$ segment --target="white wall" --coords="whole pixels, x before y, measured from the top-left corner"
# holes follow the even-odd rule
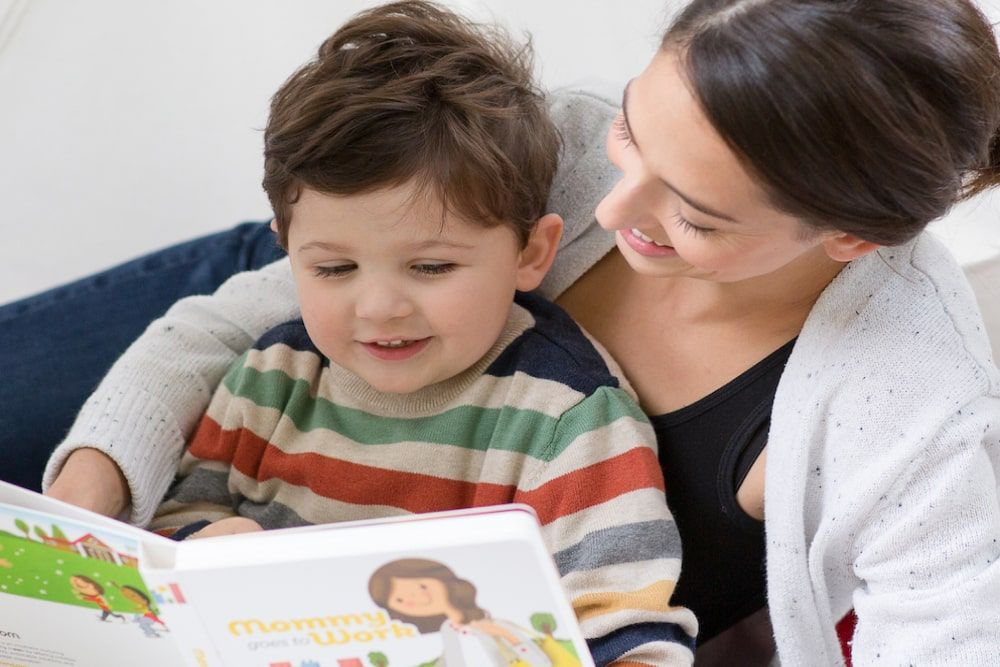
[[[173,1],[131,0],[0,0],[0,123],[0,303],[85,274],[165,244],[227,227],[245,219],[265,219],[270,211],[261,189],[261,134],[270,95],[345,18],[374,1],[300,0],[296,2],[253,0]],[[620,4],[603,1],[466,0],[449,3],[480,18],[498,18],[515,30],[533,32],[542,80],[553,87],[585,79],[601,81],[616,96],[625,80],[640,70],[655,49],[666,6],[661,0],[633,0],[624,12]]]
[[[211,0],[0,0],[0,304],[72,279],[166,244],[227,227],[245,219],[266,219],[269,208],[259,186],[261,135],[270,94],[349,14],[377,2],[361,0]],[[516,31],[532,32],[543,82],[549,87],[584,82],[616,96],[625,81],[639,71],[656,48],[661,27],[678,0],[452,0],[450,4],[479,18],[497,18]],[[1000,254],[1000,201],[993,198],[963,206],[941,229],[966,264]],[[999,0],[991,0],[987,8],[997,18]]]

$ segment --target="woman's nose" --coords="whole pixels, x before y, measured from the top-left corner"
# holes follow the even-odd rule
[[[648,177],[632,175],[626,173],[600,202],[596,208],[595,215],[598,222],[603,228],[610,230],[621,230],[635,227],[646,228],[658,221],[655,213],[657,202],[655,185]]]

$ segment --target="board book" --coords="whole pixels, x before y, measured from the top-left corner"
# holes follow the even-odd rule
[[[0,481],[0,665],[87,667],[94,665],[285,667],[593,667],[592,662],[530,507],[513,505],[313,526],[178,542]]]

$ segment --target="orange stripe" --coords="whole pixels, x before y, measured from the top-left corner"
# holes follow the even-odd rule
[[[206,417],[202,422],[190,448],[192,454],[202,459],[228,462],[231,458],[232,466],[246,476],[262,482],[273,479],[308,488],[322,497],[348,503],[364,505],[385,505],[416,513],[508,503],[512,502],[516,486],[469,482],[422,474],[395,471],[341,460],[310,452],[294,454],[284,452],[248,429],[222,430],[216,422]]]
[[[563,475],[532,491],[516,491],[513,502],[522,502],[532,506],[538,515],[541,523],[545,525],[559,518],[608,501],[630,492],[642,489],[653,488],[663,491],[664,487],[658,460],[653,450],[647,447],[637,447],[617,456]]]

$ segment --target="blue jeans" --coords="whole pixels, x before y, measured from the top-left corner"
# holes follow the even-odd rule
[[[90,277],[0,307],[0,479],[38,491],[44,466],[54,447],[63,439],[80,407],[112,364],[152,321],[164,313],[176,300],[190,295],[211,293],[232,274],[261,267],[284,255],[266,224],[251,222],[144,256]]]

